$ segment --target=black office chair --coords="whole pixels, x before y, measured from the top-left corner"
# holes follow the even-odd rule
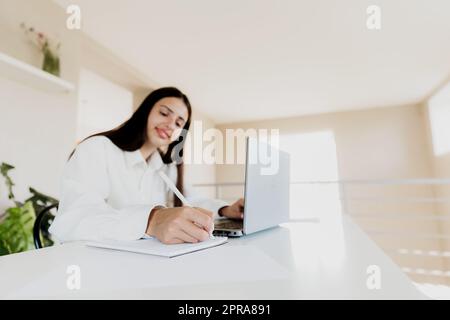
[[[33,228],[33,235],[35,248],[38,249],[48,246],[52,245],[54,243],[51,239],[49,234],[48,229],[54,218],[54,216],[51,212],[54,208],[58,209],[59,203],[55,203],[42,209],[37,216]]]

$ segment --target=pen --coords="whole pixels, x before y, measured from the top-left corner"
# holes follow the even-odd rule
[[[192,207],[192,206],[182,194],[175,185],[172,181],[163,171],[159,170],[158,169],[158,173],[160,176],[164,181],[171,191],[173,191],[183,204],[187,206]],[[211,230],[210,235],[210,239],[214,239],[214,237]]]

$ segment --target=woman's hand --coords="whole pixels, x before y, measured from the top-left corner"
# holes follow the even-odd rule
[[[241,198],[238,200],[230,206],[224,207],[219,210],[219,214],[228,218],[235,219],[243,219],[244,205],[244,198]]]
[[[150,215],[146,234],[155,237],[163,243],[168,244],[174,244],[187,242],[192,243],[207,240],[214,227],[213,222],[213,213],[202,208],[182,207],[176,207],[174,208],[169,208],[153,209]]]

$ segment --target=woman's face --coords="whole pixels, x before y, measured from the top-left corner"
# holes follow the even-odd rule
[[[181,98],[167,97],[158,101],[152,109],[149,115],[147,123],[147,137],[152,145],[158,148],[168,146],[170,143],[178,138],[188,118],[188,109]]]

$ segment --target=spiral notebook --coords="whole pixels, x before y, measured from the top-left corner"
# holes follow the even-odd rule
[[[117,241],[113,240],[103,241],[91,241],[86,243],[87,246],[115,250],[132,252],[166,257],[170,258],[206,249],[221,245],[227,242],[228,238],[226,237],[216,237],[197,243],[170,244],[164,244],[155,238],[150,238],[131,241]]]

